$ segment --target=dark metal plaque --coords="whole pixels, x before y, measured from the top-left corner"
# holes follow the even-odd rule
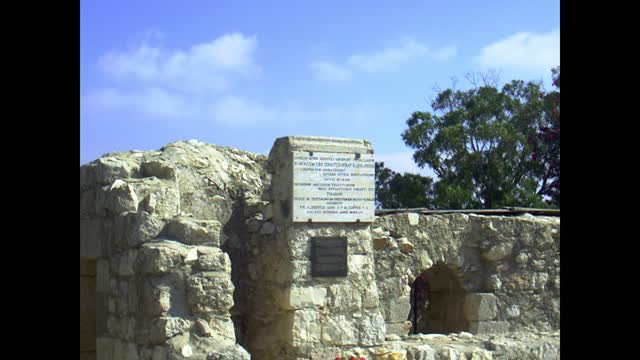
[[[342,277],[347,276],[348,272],[347,251],[347,237],[313,237],[311,240],[311,253],[312,277]]]

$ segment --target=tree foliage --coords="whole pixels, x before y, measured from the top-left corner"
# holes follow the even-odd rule
[[[389,209],[398,208],[433,208],[433,179],[416,174],[406,173],[402,175],[384,166],[384,162],[375,162],[376,188],[375,187],[377,207]]]
[[[415,111],[407,121],[408,128],[402,134],[403,141],[414,150],[414,159],[419,167],[430,166],[438,177],[438,181],[413,174],[400,175],[377,164],[376,173],[380,176],[376,190],[381,206],[387,208],[400,207],[471,208],[494,208],[510,206],[536,207],[559,206],[560,190],[560,123],[559,119],[560,101],[560,67],[552,70],[556,91],[545,93],[538,83],[514,80],[499,89],[495,86],[486,84],[463,91],[448,89],[440,92],[432,103],[432,112]]]
[[[550,198],[549,203],[554,206],[560,207],[560,90],[560,67],[552,69],[553,75],[553,85],[557,90],[546,93],[541,93],[540,96],[544,104],[544,112],[545,120],[539,128],[534,136],[529,137],[529,141],[533,148],[532,155],[532,159],[538,162],[542,174],[541,187],[539,193]]]

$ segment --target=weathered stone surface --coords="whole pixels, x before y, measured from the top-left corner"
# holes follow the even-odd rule
[[[167,339],[175,336],[184,332],[188,330],[191,325],[189,321],[181,318],[171,317],[163,317],[155,319],[151,322],[152,327],[150,333],[152,342],[158,344],[162,343]]]
[[[198,256],[197,262],[197,266],[200,270],[209,271],[213,271],[229,273],[231,272],[231,262],[229,258],[228,254],[224,253],[218,248],[213,248],[214,250],[212,252]]]
[[[244,348],[237,344],[235,345],[212,351],[207,354],[206,360],[250,360],[251,356]]]
[[[278,306],[283,309],[288,310],[319,307],[324,307],[327,302],[327,289],[323,287],[290,287],[285,289],[275,289],[274,294]]]
[[[513,247],[513,243],[499,243],[490,248],[489,250],[483,253],[483,257],[488,260],[494,262],[503,259],[508,256],[511,252]]]
[[[141,272],[147,274],[162,274],[167,273],[177,266],[181,265],[182,259],[180,251],[160,243],[145,243],[140,249],[138,254],[137,265]]]
[[[132,212],[136,212],[138,208],[139,199],[132,186],[126,182],[120,179],[116,179],[109,187],[105,187],[105,191],[99,192],[97,213],[101,213],[105,209],[111,213]],[[101,198],[100,194],[104,194],[104,198]]]
[[[386,332],[386,326],[383,317],[378,311],[373,311],[375,312],[364,313],[357,323],[357,327],[359,331],[358,345],[362,346],[373,346],[382,344],[384,340]]]
[[[469,332],[474,334],[493,333],[504,333],[509,331],[509,323],[506,321],[470,321],[469,326]]]
[[[142,211],[140,212],[124,212],[115,217],[113,233],[116,247],[122,249],[134,247],[157,238],[161,233],[164,227],[164,222],[160,219],[147,212]]]
[[[235,288],[228,274],[217,272],[202,272],[190,276],[187,282],[187,299],[194,314],[201,313],[209,313],[226,314],[233,305],[233,292]]]
[[[319,320],[319,315],[317,311],[311,309],[295,310],[293,316],[293,324],[291,332],[292,336],[292,346],[311,346],[320,342],[321,338],[321,324]]]
[[[211,246],[219,246],[222,226],[220,222],[215,220],[198,220],[186,217],[179,217],[170,221],[167,226],[167,230],[168,236],[186,244],[197,245],[205,244]]]
[[[469,320],[476,321],[495,320],[498,314],[497,303],[497,299],[495,295],[490,293],[473,293],[466,296],[464,304],[464,308],[465,318]]]
[[[406,321],[408,317],[409,313],[411,309],[411,299],[408,297],[397,297],[394,301],[389,303],[388,314],[389,314],[387,320],[390,322],[399,322]]]
[[[402,336],[406,335],[410,332],[412,327],[412,323],[409,321],[402,321],[404,322],[390,323],[386,323],[386,334],[389,335],[389,334]]]
[[[546,336],[516,340],[499,335],[505,331],[555,330],[559,325],[559,217],[538,216],[491,216],[467,214],[428,215],[413,213],[378,216],[373,224],[291,224],[289,171],[291,158],[268,163],[266,157],[193,141],[172,143],[159,151],[114,153],[81,168],[81,255],[99,258],[96,284],[104,311],[98,357],[130,359],[229,358],[249,358],[246,350],[228,350],[236,341],[247,344],[256,358],[327,358],[359,356],[375,360],[375,349],[384,347],[392,358],[425,359],[558,358],[559,342]],[[407,335],[412,325],[407,319],[412,305],[411,290],[417,276],[424,273],[438,277],[433,268],[451,272],[446,281],[431,280],[438,292],[454,289],[459,295],[443,299],[459,301],[468,328],[441,329],[457,333],[449,336]],[[309,237],[345,236],[348,241],[348,277],[311,277]],[[285,158],[291,149],[316,151],[359,148],[373,151],[363,142],[335,142],[329,147],[321,139],[290,139],[285,148],[274,147],[274,157]],[[476,293],[493,292],[486,298]],[[455,287],[441,285],[448,282],[455,283]]]
[[[94,258],[102,256],[102,243],[105,236],[102,221],[99,219],[80,219],[80,256],[83,257]]]
[[[322,340],[324,343],[342,346],[343,345],[355,345],[358,343],[357,330],[352,318],[348,318],[343,315],[339,315],[330,318],[326,321],[324,323],[322,327]]]

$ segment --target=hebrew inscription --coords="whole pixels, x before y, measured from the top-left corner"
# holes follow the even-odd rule
[[[375,166],[373,154],[357,154],[310,152],[293,151],[293,222],[373,222],[375,207]]]

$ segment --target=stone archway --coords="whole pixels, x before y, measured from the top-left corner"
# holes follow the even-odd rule
[[[464,331],[468,331],[469,325],[464,313],[464,304],[466,293],[462,286],[462,280],[455,269],[442,263],[438,263],[416,277],[411,285],[411,309],[408,320],[412,323],[411,333],[448,333]]]

